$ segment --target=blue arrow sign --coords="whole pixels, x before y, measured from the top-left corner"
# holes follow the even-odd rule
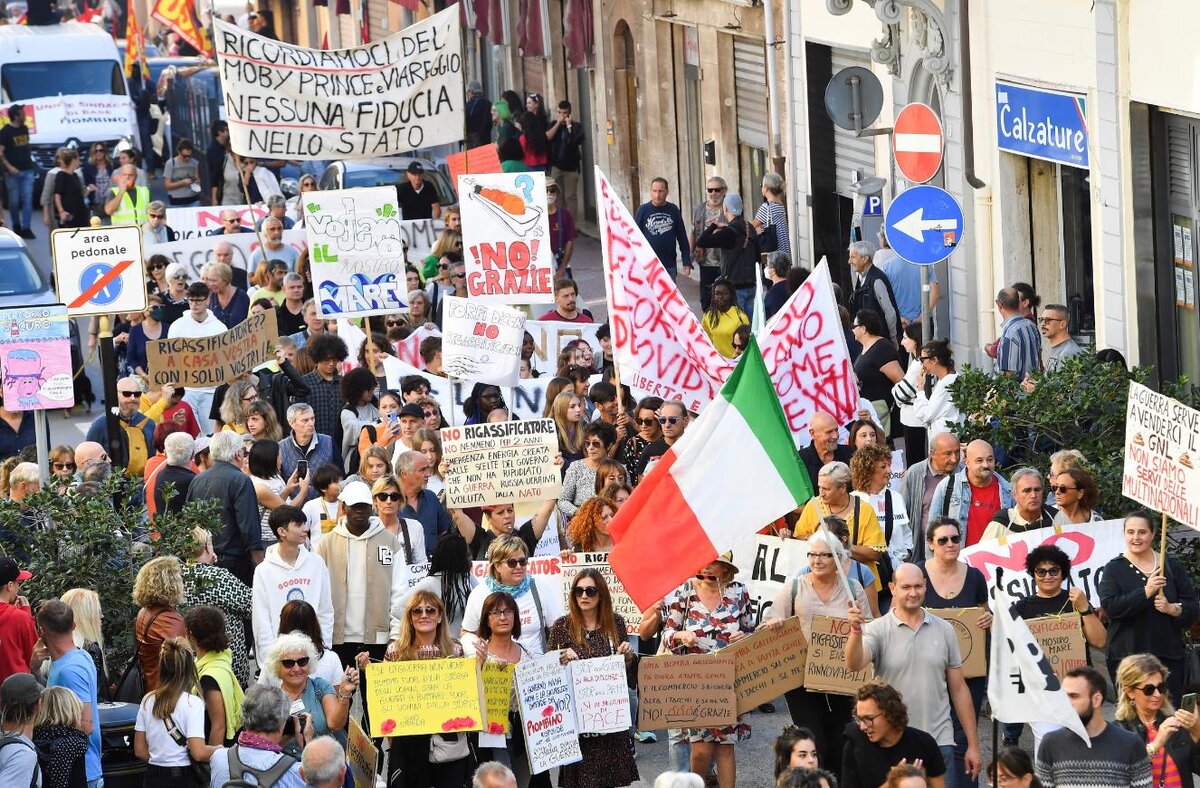
[[[934,186],[922,185],[909,188],[896,197],[887,210],[884,221],[889,245],[903,259],[918,265],[932,265],[949,257],[962,241],[964,226],[964,213],[954,197],[944,190]]]

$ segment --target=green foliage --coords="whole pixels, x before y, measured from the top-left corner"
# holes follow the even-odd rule
[[[66,493],[52,486],[18,503],[8,500],[0,501],[0,548],[34,575],[22,588],[35,610],[43,600],[59,598],[67,589],[81,587],[97,591],[101,604],[106,658],[111,682],[115,682],[134,651],[133,625],[138,610],[131,597],[137,571],[147,560],[162,555],[175,555],[185,560],[194,556],[190,531],[197,525],[208,527],[216,518],[216,501],[190,502],[180,514],[159,513],[151,530],[146,521],[145,507],[131,505],[132,486],[119,471],[95,491]]]

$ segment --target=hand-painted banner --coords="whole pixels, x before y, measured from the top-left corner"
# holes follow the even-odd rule
[[[210,337],[164,339],[147,342],[148,377],[152,387],[157,388],[168,382],[187,388],[198,387],[212,387],[230,383],[236,378],[273,359],[278,340],[276,313],[271,309],[248,318],[230,330]]]
[[[515,669],[517,693],[531,773],[541,773],[555,767],[582,760],[574,709],[574,699],[567,673],[561,664],[559,651],[551,651],[539,657],[524,657]]]
[[[225,211],[230,210],[237,212],[240,221],[239,226],[245,231],[252,231],[258,221],[268,214],[265,205],[248,206],[243,204],[230,206],[187,206],[167,208],[167,225],[178,234],[180,240],[206,236],[210,232],[225,229],[220,215]]]
[[[387,156],[462,140],[465,119],[459,8],[450,7],[380,41],[342,50],[314,50],[275,41],[214,18],[216,48],[233,151],[245,156],[293,159],[357,159]]]
[[[510,503],[520,500],[541,501],[558,498],[562,488],[560,472],[553,462],[558,449],[557,430],[553,419],[519,420],[445,428],[441,430],[442,446],[448,467],[445,481],[446,505],[452,508]]]
[[[366,701],[370,719],[370,733],[372,737],[476,731],[483,728],[482,689],[475,657],[465,658],[423,659],[369,664],[366,668]]]
[[[443,301],[443,368],[450,377],[468,382],[488,383],[500,386],[514,386],[518,380],[520,354],[526,318],[524,313],[508,306],[477,301],[446,295]]]
[[[723,651],[684,655],[668,654],[641,658],[638,669],[639,704],[637,730],[642,731],[681,728],[698,728],[721,727],[734,724],[737,718],[737,701],[734,686],[736,667],[735,654]]]
[[[201,268],[207,263],[216,261],[216,247],[223,241],[232,247],[232,268],[252,273],[248,261],[259,247],[258,236],[252,233],[239,233],[216,236],[193,236],[172,242],[143,246],[143,254],[147,259],[152,255],[164,255],[172,262],[177,262],[186,266],[193,281],[198,281]],[[306,245],[304,230],[286,230],[282,236],[282,243],[299,251],[304,249]]]
[[[769,703],[785,692],[803,685],[806,665],[808,644],[798,618],[791,617],[784,620],[778,627],[760,628],[752,635],[730,644],[721,653],[732,653],[736,658],[735,687],[738,714],[748,713],[764,703]]]
[[[556,371],[556,366],[559,353],[568,343],[581,339],[586,340],[592,351],[593,363],[602,357],[603,348],[596,334],[602,324],[587,324],[550,320],[541,321],[527,320],[524,329],[533,337],[534,349],[530,362],[533,368],[546,375],[553,375]]]
[[[65,140],[73,138],[84,142],[117,139],[132,135],[136,139],[137,126],[135,108],[126,95],[80,95],[55,95],[15,102],[24,108],[30,144],[47,144],[60,145]],[[13,104],[0,106],[0,115],[8,122],[7,112]]]
[[[1083,589],[1093,606],[1100,607],[1098,588],[1105,564],[1124,552],[1123,520],[1104,521],[1039,529],[1022,534],[1008,536],[1003,544],[998,539],[981,542],[963,549],[959,558],[981,571],[990,586],[994,581],[996,567],[1004,569],[1002,584],[1006,592],[1013,597],[1026,596],[1035,592],[1033,581],[1025,571],[1025,560],[1031,549],[1042,544],[1055,545],[1064,551],[1071,560],[1071,571],[1067,583]]]
[[[1200,529],[1200,412],[1138,383],[1130,382],[1126,420],[1126,439],[1122,491],[1123,495],[1195,529]]]
[[[807,541],[802,540],[755,534],[743,539],[732,551],[732,559],[739,569],[739,580],[747,586],[750,598],[750,606],[756,625],[762,621],[771,607],[776,596],[797,572],[807,566]]]
[[[66,306],[54,305],[0,310],[0,369],[2,373],[3,403],[8,411],[42,410],[72,407],[75,403],[70,353],[69,320]]]
[[[694,314],[601,170],[596,168],[599,221],[605,272],[613,355],[620,368],[621,382],[630,387],[636,399],[648,396],[682,400],[688,409],[697,412],[715,396],[720,385],[732,370],[732,365],[717,352]]]
[[[860,671],[851,672],[846,665],[845,648],[850,632],[849,622],[845,619],[816,615],[812,619],[812,631],[808,633],[809,646],[805,668],[804,687],[810,691],[853,696],[860,687],[873,677],[873,667],[870,663]]]
[[[612,601],[613,611],[625,620],[628,635],[632,636],[637,635],[642,613],[624,590],[622,582],[609,565],[607,552],[587,553],[583,551],[565,555],[560,562],[562,585],[562,596],[564,607],[568,607],[572,583],[580,571],[586,568],[596,569],[602,574],[607,584]]]
[[[485,703],[485,730],[488,734],[504,736],[510,732],[509,710],[511,699],[511,691],[514,674],[515,664],[507,663],[502,666],[498,663],[489,660],[481,665],[480,671]]]
[[[553,284],[556,265],[550,245],[544,173],[498,173],[492,174],[464,175],[458,184],[462,222],[467,291],[470,297],[494,303],[513,304],[550,303],[554,301]]]
[[[1036,618],[1027,620],[1027,625],[1048,659],[1056,675],[1062,680],[1070,670],[1088,665],[1088,649],[1082,627],[1082,619],[1078,614],[1071,613],[1064,615],[1055,615]]]
[[[432,336],[441,336],[441,332],[436,328],[429,328],[422,326],[416,329],[406,338],[395,343],[398,358],[405,363],[420,370],[424,370],[426,366],[420,354],[420,346],[423,340]],[[355,355],[357,351],[351,350],[351,356]]]

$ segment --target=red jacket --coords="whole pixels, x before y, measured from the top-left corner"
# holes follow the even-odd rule
[[[34,645],[38,639],[33,618],[29,609],[0,602],[0,681],[15,673],[30,672],[30,659]]]

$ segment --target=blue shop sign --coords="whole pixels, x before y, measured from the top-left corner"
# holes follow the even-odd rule
[[[1082,95],[1073,94],[996,82],[996,102],[998,145],[1000,149],[1023,155],[1083,168],[1089,167],[1086,100]]]

